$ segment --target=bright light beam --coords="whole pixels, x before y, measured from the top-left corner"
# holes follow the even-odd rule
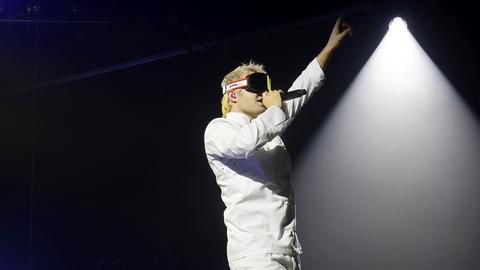
[[[407,24],[405,20],[399,17],[395,17],[397,18],[392,19],[390,23],[389,24],[389,29],[399,29],[404,30],[407,26]]]
[[[301,262],[306,268],[329,269],[444,269],[447,261],[449,269],[465,269],[475,261],[475,248],[480,226],[480,197],[477,193],[480,188],[480,130],[478,122],[457,95],[456,91],[416,41],[400,18],[394,19],[383,39],[351,85],[343,98],[298,163],[295,175],[299,236],[305,252]]]

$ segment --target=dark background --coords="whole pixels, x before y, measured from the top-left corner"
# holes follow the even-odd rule
[[[473,4],[459,1],[296,1],[292,2],[214,1],[69,1],[47,0],[40,1],[0,1],[0,156],[0,270],[48,269],[227,269],[225,250],[226,239],[220,191],[208,166],[203,149],[203,130],[212,118],[220,116],[221,82],[224,75],[242,62],[252,59],[266,65],[276,88],[286,88],[324,46],[337,16],[343,14],[354,29],[353,35],[335,53],[327,70],[328,82],[316,98],[311,101],[284,137],[294,161],[314,132],[321,124],[386,33],[390,19],[399,15],[406,19],[410,31],[478,118],[480,108],[477,81],[478,77],[477,24]]]

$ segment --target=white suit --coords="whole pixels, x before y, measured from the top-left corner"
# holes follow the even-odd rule
[[[217,183],[221,190],[221,197],[226,206],[224,213],[224,221],[227,228],[227,257],[232,268],[232,262],[245,257],[269,254],[281,254],[295,256],[301,254],[302,250],[297,237],[296,228],[294,193],[291,182],[291,162],[290,157],[279,135],[283,132],[313,93],[323,85],[325,75],[318,62],[315,58],[294,82],[289,90],[300,89],[307,89],[307,94],[299,98],[285,101],[282,107],[272,106],[252,120],[242,113],[232,112],[228,113],[226,117],[213,119],[207,126],[204,137],[206,154],[209,164],[215,175]]]

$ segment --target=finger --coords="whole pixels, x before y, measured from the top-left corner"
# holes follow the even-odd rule
[[[352,27],[347,23],[343,22],[342,25],[342,31],[339,33],[341,38],[345,37],[347,34],[351,36],[352,31]]]
[[[346,30],[351,29],[353,28],[347,23],[342,23],[342,30]]]
[[[336,21],[334,28],[338,29],[342,22],[343,18],[342,16],[339,16]]]
[[[350,35],[351,36],[352,29],[351,28],[347,28],[349,29],[346,29],[339,34],[340,38],[341,39],[345,38],[346,35]]]

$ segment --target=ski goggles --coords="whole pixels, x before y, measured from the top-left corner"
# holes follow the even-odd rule
[[[224,94],[232,90],[238,89],[242,88],[252,93],[261,94],[266,91],[271,91],[271,82],[270,77],[264,73],[260,73],[256,72],[258,73],[253,73],[249,75],[243,79],[231,82],[223,86],[223,94]]]

